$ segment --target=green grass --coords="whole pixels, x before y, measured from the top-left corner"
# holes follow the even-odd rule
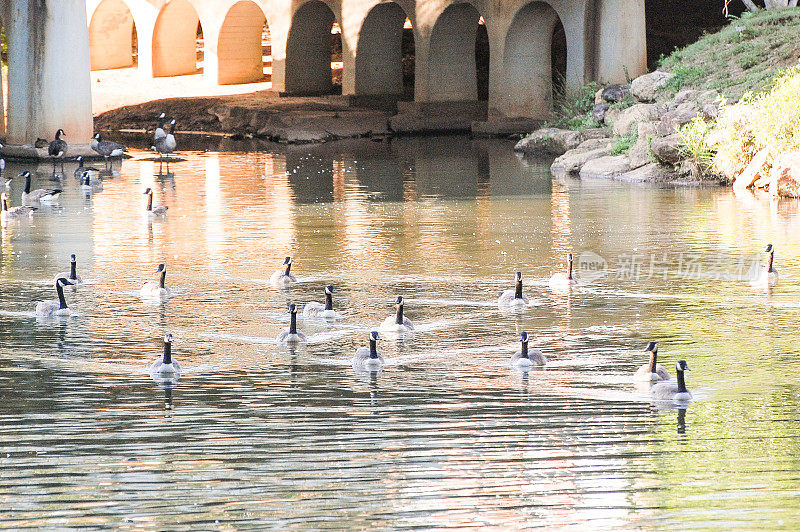
[[[630,133],[632,134],[621,136],[615,137],[614,143],[609,151],[609,155],[621,155],[627,153],[636,143],[638,138],[638,134],[634,133]]]
[[[576,130],[599,127],[600,125],[592,115],[595,94],[600,87],[598,83],[592,82],[577,89],[567,90],[555,101],[553,117],[546,126]]]

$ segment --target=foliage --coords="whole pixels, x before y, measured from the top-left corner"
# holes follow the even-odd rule
[[[609,155],[621,155],[627,153],[630,149],[636,143],[638,138],[638,134],[634,133],[630,134],[616,137],[614,143],[609,151]]]
[[[560,86],[564,87],[559,98],[555,101],[553,119],[548,122],[549,126],[576,130],[599,127],[600,125],[594,118],[592,114],[595,94],[601,86],[594,81],[579,88],[569,88],[564,82]]]
[[[714,162],[715,151],[708,143],[708,134],[714,128],[714,124],[707,122],[702,118],[698,116],[690,122],[682,127],[678,132],[681,138],[681,143],[679,150],[682,156],[688,163],[689,169],[695,178],[701,178],[712,173]]]

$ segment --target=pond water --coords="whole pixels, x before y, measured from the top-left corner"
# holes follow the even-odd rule
[[[166,172],[144,152],[136,152],[88,199],[67,165],[60,205],[40,208],[31,219],[5,225],[0,240],[0,527],[110,526],[152,529],[268,526],[274,528],[579,528],[715,529],[794,528],[800,519],[800,385],[798,373],[800,242],[798,203],[760,201],[717,188],[669,188],[551,178],[544,163],[520,161],[507,141],[480,141],[454,136],[237,151],[235,144],[187,153]],[[631,375],[645,360],[648,340],[659,341],[659,359],[673,375],[677,359],[689,361],[688,383],[696,398],[686,409],[653,404]],[[355,372],[350,358],[393,308],[397,294],[419,330],[405,337],[384,333],[378,344],[387,366],[379,373]],[[273,341],[288,324],[287,302],[322,301],[327,283],[335,284],[334,304],[344,316],[332,322],[298,318],[308,343],[290,351]],[[57,320],[36,319],[33,301],[53,298],[52,274],[67,269],[73,252],[85,285],[65,293],[74,314]],[[174,386],[154,381],[147,371],[168,332],[184,373]],[[760,260],[767,242],[775,245],[780,281],[771,291],[751,288],[745,272]],[[546,369],[524,373],[508,366],[523,329],[548,358]],[[137,291],[163,261],[174,296],[162,304],[142,300]],[[513,286],[514,271],[522,271],[529,308],[513,314],[496,307],[497,292]],[[565,294],[548,288],[550,274],[563,270],[568,252],[574,252],[581,284]],[[270,287],[269,278],[291,254],[297,283],[285,291]],[[153,187],[155,203],[169,205],[168,219],[151,221],[144,212],[144,188]],[[35,175],[34,187],[52,186],[46,164]],[[9,203],[19,205],[23,183],[12,181]],[[9,162],[6,176],[25,169]]]

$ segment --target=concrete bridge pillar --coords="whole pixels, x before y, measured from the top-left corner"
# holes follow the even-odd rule
[[[623,83],[647,72],[647,57],[645,13],[644,0],[600,0],[598,10],[596,61],[596,80],[603,83]]]
[[[7,40],[9,45],[9,85],[8,140],[10,144],[32,143],[37,137],[52,138],[57,129],[64,128],[69,142],[87,144],[93,134],[89,43],[85,0],[63,0],[43,2],[39,0],[8,0],[8,17],[6,21]]]

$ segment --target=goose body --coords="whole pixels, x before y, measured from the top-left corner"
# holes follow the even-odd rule
[[[546,365],[546,359],[540,350],[530,349],[528,344],[529,342],[527,332],[523,331],[520,336],[521,344],[521,349],[512,355],[511,360],[511,365],[524,370],[533,367],[540,367]]]
[[[302,343],[306,342],[306,336],[297,329],[297,312],[295,304],[289,304],[290,322],[290,326],[279,334],[276,339],[276,343],[279,345],[288,345]]]
[[[35,314],[39,317],[65,316],[70,314],[70,310],[64,297],[63,286],[73,284],[65,278],[58,278],[55,282],[55,286],[58,297],[56,300],[46,300],[37,302],[35,308]]]
[[[6,194],[2,193],[0,196],[0,221],[6,223],[12,220],[17,220],[31,217],[36,209],[35,207],[29,206],[22,206],[8,207],[8,199]]]
[[[332,293],[336,291],[332,285],[325,286],[325,302],[324,304],[317,302],[310,302],[305,305],[303,309],[303,316],[307,318],[319,318],[332,319],[338,316],[333,308],[332,297]]]
[[[297,281],[296,279],[291,273],[292,260],[291,257],[286,257],[284,263],[284,269],[280,269],[274,272],[270,278],[270,284],[274,287],[280,288],[285,287]]]
[[[156,274],[159,274],[159,279],[146,282],[140,289],[140,296],[149,299],[166,299],[172,295],[171,290],[165,285],[166,267],[163,263],[158,266]]]
[[[671,401],[677,403],[685,403],[692,400],[692,394],[686,387],[685,383],[684,372],[690,370],[685,360],[680,360],[676,365],[676,381],[666,381],[658,382],[652,386],[651,391],[652,398],[657,401]]]
[[[77,268],[76,255],[73,253],[70,257],[70,270],[67,272],[62,272],[58,274],[54,277],[54,283],[60,278],[64,278],[68,280],[73,285],[77,286],[83,284],[82,278],[77,274]]]
[[[158,118],[159,121],[154,133],[154,142],[160,138],[166,137],[167,133],[164,129],[164,125],[165,125],[167,121],[165,113],[162,112]]]
[[[411,320],[404,316],[404,301],[402,296],[398,296],[395,305],[396,310],[395,314],[389,316],[381,323],[380,330],[387,332],[399,332],[397,333],[413,332],[415,328]]]
[[[151,376],[157,376],[175,379],[179,378],[181,374],[181,367],[178,361],[173,358],[171,349],[172,341],[172,334],[166,334],[164,340],[164,348],[163,353],[150,367],[150,372]]]
[[[568,266],[566,272],[558,272],[552,275],[548,283],[551,290],[556,291],[567,291],[577,284],[577,282],[574,278],[573,273],[573,256],[571,252],[568,256]]]
[[[106,159],[110,157],[121,157],[127,149],[124,145],[111,141],[103,140],[101,134],[97,132],[90,144],[91,149]]]
[[[384,367],[385,363],[383,356],[377,351],[376,344],[380,338],[377,331],[370,332],[369,347],[361,347],[356,350],[352,360],[352,364],[354,368],[364,370],[378,370]]]
[[[653,382],[669,380],[670,376],[666,369],[660,364],[657,363],[657,352],[658,350],[656,342],[650,342],[645,350],[650,353],[650,359],[648,363],[640,366],[634,374],[635,381]]]
[[[56,133],[53,141],[48,144],[48,156],[55,158],[63,158],[67,152],[68,146],[66,141],[61,138],[61,135],[66,136],[63,129],[59,129]]]
[[[25,179],[25,186],[21,196],[22,204],[30,206],[40,204],[51,204],[57,202],[61,193],[61,189],[39,189],[31,190],[31,175],[29,171],[24,171],[18,176]]]
[[[162,136],[154,136],[154,145],[150,148],[158,152],[162,159],[165,154],[167,155],[173,152],[177,148],[176,140],[174,136],[176,122],[173,118],[170,122],[170,130]]]
[[[521,272],[516,272],[515,277],[515,289],[502,291],[497,302],[498,306],[503,309],[523,309],[527,307],[528,303],[528,299],[522,295],[522,276]]]
[[[772,244],[767,244],[766,251],[768,260],[765,268],[761,270],[756,278],[750,281],[753,286],[768,287],[774,286],[778,280],[778,272],[774,265],[774,248]]]
[[[153,192],[151,188],[147,188],[144,193],[148,196],[147,201],[146,211],[148,215],[152,218],[163,218],[167,216],[168,206],[153,206]]]

